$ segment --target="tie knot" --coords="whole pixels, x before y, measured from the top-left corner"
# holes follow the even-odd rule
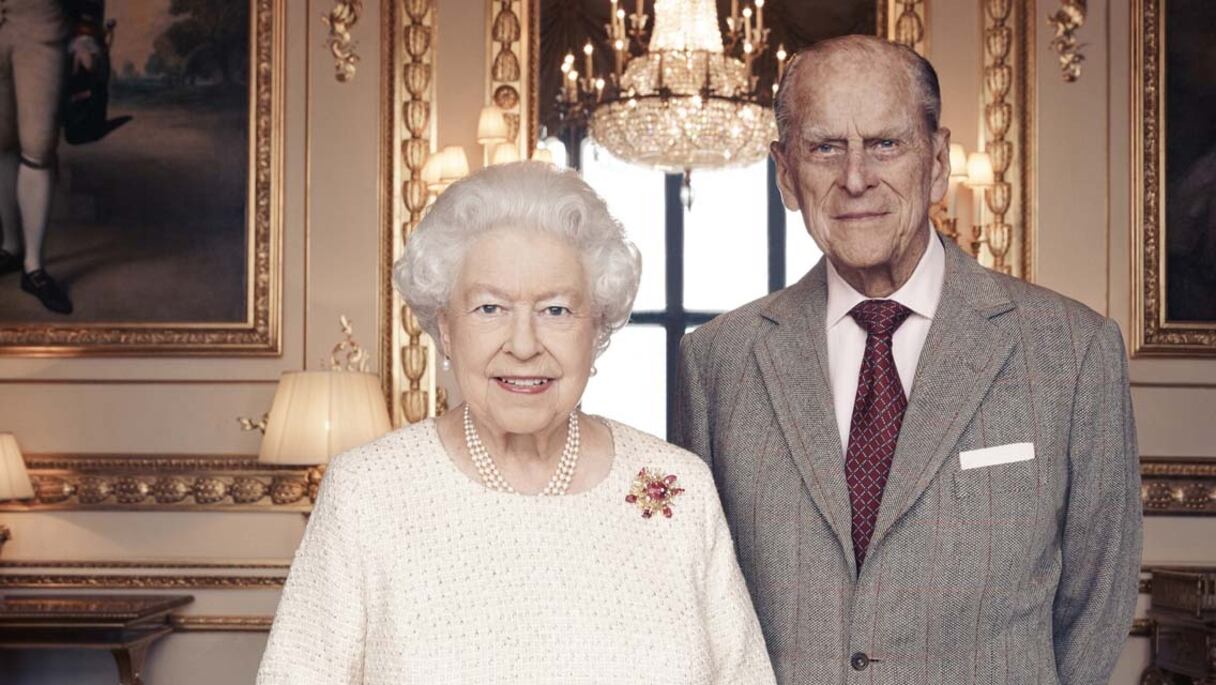
[[[869,335],[884,337],[890,337],[908,317],[912,313],[910,309],[893,300],[866,300],[856,305],[849,313],[860,326],[866,330]]]

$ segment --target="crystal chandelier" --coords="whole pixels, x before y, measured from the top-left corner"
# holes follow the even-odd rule
[[[558,111],[564,123],[587,124],[592,140],[620,159],[672,173],[684,173],[686,192],[691,171],[749,164],[764,158],[777,133],[771,105],[776,81],[771,92],[760,92],[752,64],[766,50],[769,31],[763,24],[764,0],[739,10],[739,0],[732,0],[732,15],[726,21],[725,46],[714,0],[655,0],[653,28],[646,43],[650,17],[644,13],[642,0],[638,0],[626,31],[626,12],[611,0],[611,23],[605,27],[613,53],[614,71],[605,75],[594,74],[593,45],[589,42],[583,47],[585,72],[576,71],[574,54],[567,54],[561,68],[564,83],[559,95]],[[776,53],[779,80],[787,56],[782,46]],[[692,199],[685,191],[686,205]]]

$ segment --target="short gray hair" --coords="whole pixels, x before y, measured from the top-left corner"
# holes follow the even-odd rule
[[[502,227],[521,227],[547,231],[577,248],[589,278],[590,291],[598,325],[597,353],[606,349],[611,334],[627,323],[639,285],[642,259],[635,245],[627,239],[620,223],[611,215],[604,200],[574,171],[543,162],[527,161],[487,167],[451,185],[437,198],[407,242],[405,255],[394,264],[393,281],[425,331],[438,341],[437,315],[447,306],[467,249],[482,234]]]
[[[913,75],[927,133],[931,135],[940,128],[941,97],[938,77],[930,62],[909,47],[883,39],[866,35],[847,35],[820,41],[800,51],[793,56],[784,70],[774,102],[775,117],[780,145],[785,148],[796,114],[791,92],[798,72],[817,57],[840,52],[854,52],[873,57],[893,57],[909,68]]]

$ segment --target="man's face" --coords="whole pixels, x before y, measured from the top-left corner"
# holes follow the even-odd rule
[[[862,55],[839,53],[819,57],[815,63],[807,65],[792,85],[794,117],[785,147],[775,142],[772,151],[777,160],[778,182],[786,208],[801,211],[808,232],[838,270],[863,271],[889,269],[909,275],[923,248],[930,204],[943,198],[949,179],[949,131],[927,132],[911,69],[895,59],[876,59]]]

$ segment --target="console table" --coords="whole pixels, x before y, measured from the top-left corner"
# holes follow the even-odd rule
[[[0,598],[0,649],[93,649],[110,651],[116,661],[121,685],[143,685],[141,676],[146,655],[151,644],[173,631],[167,619],[174,610],[191,602],[194,597],[187,595],[100,595],[12,595]]]

